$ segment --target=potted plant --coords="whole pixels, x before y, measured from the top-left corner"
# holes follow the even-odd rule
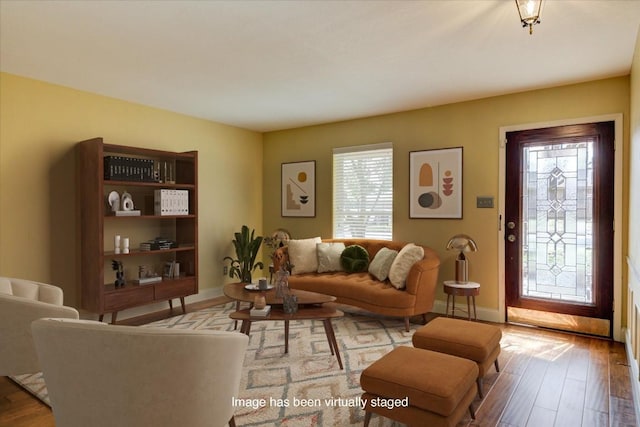
[[[233,241],[237,259],[228,256],[223,259],[230,261],[229,270],[229,278],[238,277],[242,283],[251,283],[252,279],[252,272],[257,268],[264,269],[263,262],[255,262],[258,252],[263,240],[262,236],[254,237],[255,230],[249,231],[248,226],[243,225],[241,231],[234,233],[235,237]]]

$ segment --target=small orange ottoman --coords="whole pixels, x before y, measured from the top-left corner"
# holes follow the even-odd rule
[[[463,320],[444,317],[437,317],[416,331],[412,338],[414,347],[443,353],[471,360],[477,363],[479,371],[477,381],[479,397],[483,398],[482,379],[493,363],[497,372],[499,372],[498,356],[500,352],[501,329],[495,326]]]
[[[368,426],[373,413],[416,427],[453,427],[462,419],[466,411],[475,419],[475,415],[471,404],[476,395],[476,380],[478,373],[478,367],[473,361],[432,351],[403,346],[396,348],[366,368],[361,374],[360,383],[364,391],[362,398],[365,403],[365,414],[364,427]]]

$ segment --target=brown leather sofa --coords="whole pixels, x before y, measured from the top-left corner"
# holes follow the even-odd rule
[[[343,271],[326,273],[307,273],[291,275],[288,280],[290,288],[322,293],[336,297],[338,303],[356,306],[371,312],[383,315],[403,317],[406,331],[409,331],[409,317],[417,315],[423,315],[431,311],[434,303],[440,262],[438,255],[433,249],[423,246],[424,252],[424,258],[412,266],[407,277],[405,289],[398,290],[387,281],[381,282],[367,272],[359,273],[347,273]],[[323,239],[323,242],[342,242],[347,246],[356,244],[365,248],[369,255],[369,259],[373,260],[377,252],[383,247],[399,251],[406,245],[402,242],[370,239]],[[273,259],[275,272],[288,260],[288,248],[284,246],[276,250]]]

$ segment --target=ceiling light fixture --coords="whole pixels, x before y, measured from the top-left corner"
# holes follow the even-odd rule
[[[532,35],[533,25],[540,23],[540,17],[542,2],[542,0],[515,0],[523,27],[529,27],[529,33]]]

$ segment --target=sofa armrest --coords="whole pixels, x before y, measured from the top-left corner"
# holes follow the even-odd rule
[[[31,299],[0,293],[0,375],[13,375],[38,372],[40,369],[31,334],[31,322],[37,319],[46,317],[79,319],[79,313],[75,308],[67,306],[47,303]]]
[[[427,247],[423,247],[425,252],[424,258],[413,265],[409,272],[406,282],[406,292],[416,295],[416,313],[423,313],[431,311],[435,298],[440,262],[438,255],[433,249]]]

